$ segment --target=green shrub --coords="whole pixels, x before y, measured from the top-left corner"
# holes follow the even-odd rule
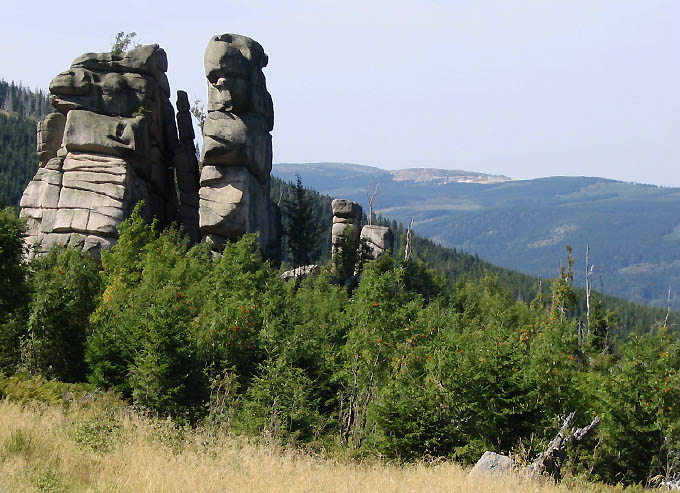
[[[97,265],[90,255],[72,247],[53,246],[47,255],[34,259],[31,263],[31,276],[30,280],[33,294],[30,301],[27,334],[22,342],[23,364],[29,372],[68,382],[85,381],[86,369],[84,358],[86,336],[89,330],[89,317],[97,305],[100,291],[100,281]]]

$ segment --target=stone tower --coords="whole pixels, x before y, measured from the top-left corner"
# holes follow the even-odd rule
[[[205,73],[208,84],[208,108],[203,130],[202,169],[200,180],[200,230],[204,239],[212,242],[214,250],[220,251],[227,240],[235,240],[245,233],[259,232],[261,247],[266,256],[280,260],[281,242],[281,211],[269,198],[269,185],[272,162],[272,145],[270,132],[273,128],[274,119],[272,99],[266,88],[266,81],[262,70],[267,64],[268,59],[261,45],[248,37],[235,34],[223,34],[211,38],[205,53]]]

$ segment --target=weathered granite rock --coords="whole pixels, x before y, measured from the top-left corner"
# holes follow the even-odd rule
[[[138,154],[142,158],[150,152],[145,116],[140,116],[131,118],[108,116],[84,110],[73,110],[68,112],[63,137],[63,144],[68,152],[90,152],[109,155],[116,155],[120,156]]]
[[[37,153],[41,166],[46,165],[50,159],[55,158],[62,142],[66,121],[66,117],[60,113],[51,113],[37,123]]]
[[[291,270],[284,271],[279,277],[283,280],[303,279],[311,275],[315,275],[320,273],[320,266],[316,264],[310,264],[312,265],[301,266]]]
[[[373,225],[366,225],[361,229],[360,239],[365,240],[370,249],[372,258],[375,259],[393,249],[394,243],[394,237],[393,233],[389,227]]]
[[[340,246],[348,241],[347,235],[352,235],[354,240],[358,239],[359,232],[358,228],[360,224],[362,216],[362,210],[359,204],[343,199],[334,199],[332,203],[333,219],[331,245],[332,245],[332,255],[334,256],[339,252]]]
[[[334,218],[349,219],[354,219],[360,222],[362,214],[362,210],[358,203],[343,199],[334,199],[331,205]]]
[[[191,213],[184,210],[185,203],[193,206],[194,236],[198,241],[198,180],[195,150],[192,163],[180,150],[173,108],[169,100],[169,87],[165,73],[167,66],[166,54],[157,44],[137,47],[122,55],[110,53],[88,53],[77,58],[68,70],[56,76],[50,84],[50,101],[58,113],[50,114],[38,124],[38,153],[41,166],[24,192],[20,203],[22,216],[27,218],[26,244],[33,246],[32,255],[44,253],[52,244],[74,244],[98,256],[102,248],[110,248],[116,241],[118,224],[129,216],[136,203],[142,199],[145,203],[144,213],[148,219],[156,217],[162,227],[177,219],[191,218]],[[181,162],[180,196],[182,203],[178,203],[175,188],[175,169],[180,167]]]
[[[190,239],[196,243],[200,241],[201,237],[199,226],[199,171],[194,140],[195,135],[191,118],[189,101],[186,91],[177,91],[176,114],[179,137],[179,144],[175,153],[175,159],[176,177],[180,201],[180,218]]]
[[[205,72],[208,83],[208,113],[203,129],[202,170],[200,180],[199,224],[202,236],[213,243],[213,249],[219,251],[227,240],[235,240],[245,233],[260,232],[259,241],[265,256],[280,260],[281,230],[280,209],[269,199],[269,184],[272,160],[271,131],[273,127],[273,107],[262,70],[267,65],[267,56],[259,43],[247,37],[235,34],[224,34],[212,37],[204,54]]]
[[[272,163],[272,150],[271,137],[264,121],[259,115],[245,114],[241,116],[232,113],[229,117],[226,113],[213,111],[208,113],[203,130],[203,161],[216,165],[246,166],[251,173],[264,183],[269,181]]]
[[[486,451],[471,470],[468,475],[499,475],[508,474],[512,472],[515,466],[514,461],[509,457],[489,451]]]

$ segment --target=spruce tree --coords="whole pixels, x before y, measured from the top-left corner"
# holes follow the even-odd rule
[[[310,264],[319,255],[320,233],[321,229],[316,218],[314,204],[307,191],[302,185],[301,177],[297,175],[292,199],[286,200],[284,206],[287,217],[285,232],[287,240],[287,249],[294,268]]]

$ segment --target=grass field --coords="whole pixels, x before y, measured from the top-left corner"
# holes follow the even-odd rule
[[[5,400],[0,402],[0,491],[187,492],[225,492],[229,491],[318,492],[505,492],[624,491],[619,487],[609,487],[572,481],[570,486],[560,486],[519,476],[496,478],[468,477],[466,469],[451,463],[396,465],[378,461],[364,462],[318,456],[297,450],[283,450],[214,432],[178,428],[168,421],[144,417],[118,405],[21,403]]]

